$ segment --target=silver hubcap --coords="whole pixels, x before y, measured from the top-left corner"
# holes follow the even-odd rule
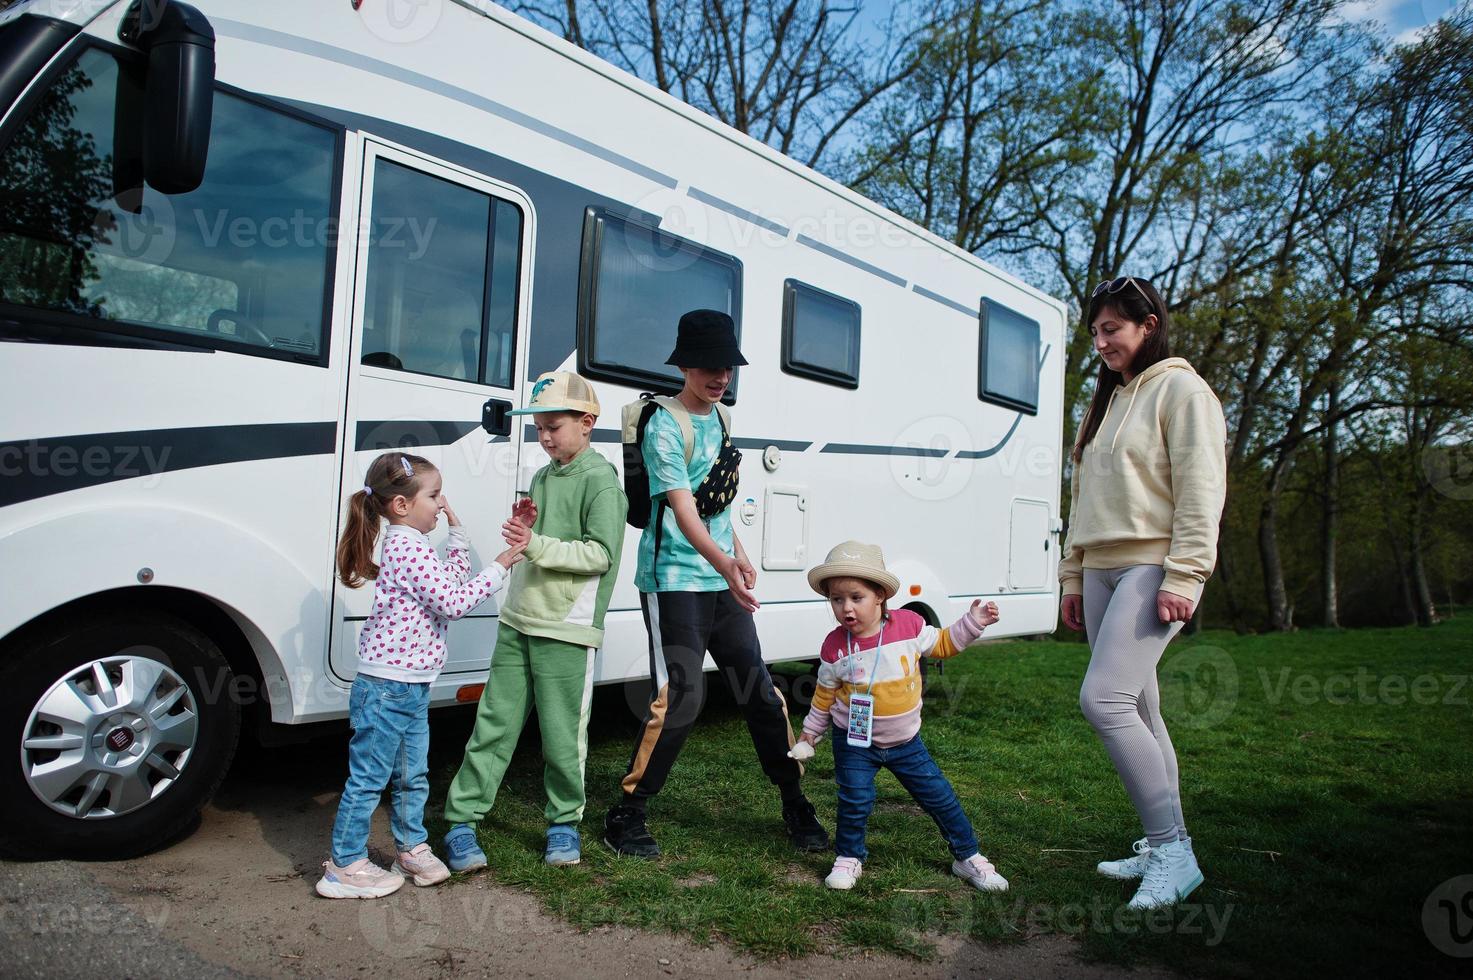
[[[21,744],[22,768],[31,789],[48,807],[73,818],[98,819],[119,816],[144,806],[167,790],[178,778],[193,752],[198,730],[198,708],[190,690],[173,670],[155,659],[129,651],[80,666],[56,682],[39,701],[26,723]],[[137,653],[160,654],[152,648],[140,647]]]

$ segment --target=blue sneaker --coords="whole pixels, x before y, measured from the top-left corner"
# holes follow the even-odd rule
[[[487,857],[478,844],[474,828],[468,824],[455,824],[445,836],[444,842],[448,855],[448,867],[455,872],[462,872],[486,867],[488,863]]]
[[[547,842],[544,858],[545,863],[556,866],[574,865],[580,863],[581,858],[579,833],[573,825],[554,825],[550,826],[547,831]]]

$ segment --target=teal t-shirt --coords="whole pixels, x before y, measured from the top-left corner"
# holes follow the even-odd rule
[[[650,483],[650,494],[656,510],[663,494],[672,489],[693,490],[700,485],[718,457],[722,442],[722,430],[719,417],[714,409],[705,416],[693,415],[694,444],[691,462],[687,467],[679,424],[669,412],[658,408],[646,426],[642,452]],[[672,591],[701,592],[727,590],[727,581],[694,549],[679,528],[673,511],[666,507],[663,512],[663,525],[657,565],[655,551],[655,521],[643,530],[639,546],[635,585],[640,592]],[[733,535],[729,508],[704,522],[712,538],[725,554],[734,555]]]

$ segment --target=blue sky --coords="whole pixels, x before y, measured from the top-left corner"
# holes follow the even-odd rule
[[[1416,32],[1449,13],[1455,5],[1451,0],[1359,0],[1344,7],[1344,15],[1352,21],[1374,21],[1380,24],[1386,34],[1402,42],[1412,40]]]
[[[1386,34],[1400,41],[1410,41],[1417,31],[1449,13],[1455,5],[1454,0],[1354,0],[1343,8],[1346,19],[1359,22],[1372,21],[1379,23]],[[877,25],[882,24],[892,5],[888,0],[865,0],[861,3],[860,23],[866,31],[874,31]]]

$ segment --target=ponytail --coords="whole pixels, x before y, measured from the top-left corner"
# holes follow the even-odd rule
[[[349,588],[359,588],[368,580],[376,579],[380,569],[373,559],[382,520],[388,516],[388,506],[395,497],[402,496],[412,500],[420,491],[420,478],[437,468],[423,457],[392,451],[378,456],[368,469],[363,487],[351,495],[345,525],[337,547],[337,570],[340,581]]]

